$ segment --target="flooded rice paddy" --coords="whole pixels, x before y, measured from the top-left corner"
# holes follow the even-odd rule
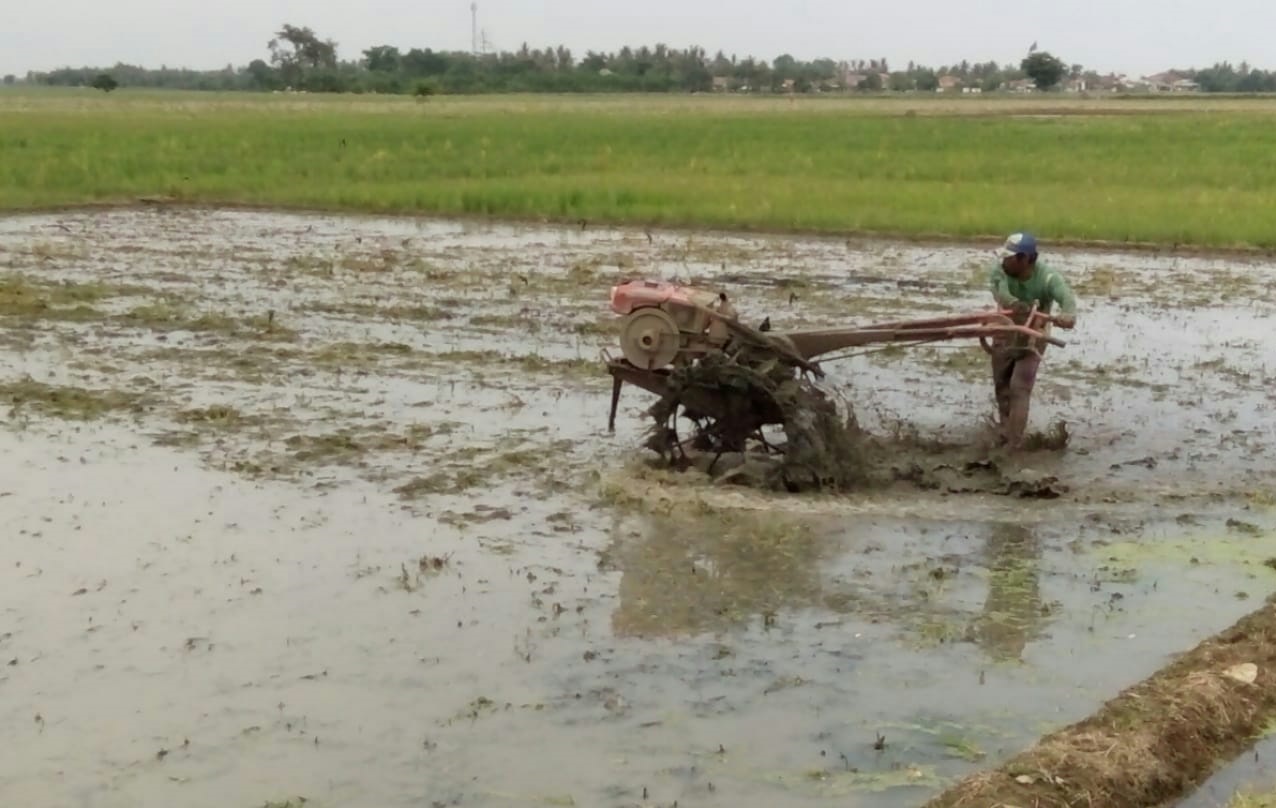
[[[724,806],[916,806],[956,777],[1010,757],[1254,608],[1275,585],[1273,402],[1272,265],[1237,259],[1070,252],[1052,257],[1081,297],[1080,326],[1048,353],[1034,401],[1033,428],[1066,421],[1070,446],[1011,458],[981,448],[993,402],[985,357],[977,345],[875,349],[826,364],[829,380],[865,427],[890,443],[894,483],[846,497],[768,495],[644,466],[645,393],[626,388],[615,435],[606,430],[610,385],[599,356],[616,341],[606,292],[617,280],[638,275],[722,285],[748,320],[786,329],[932,316],[986,306],[987,249],[853,241],[152,208],[0,218],[0,529],[0,792],[7,804],[37,806],[254,806],[300,800],[314,806]],[[997,481],[1049,477],[1048,498],[1020,496]]]

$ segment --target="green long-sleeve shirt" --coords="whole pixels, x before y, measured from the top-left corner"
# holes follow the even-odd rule
[[[1005,273],[998,263],[989,274],[990,289],[998,305],[1008,308],[1019,302],[1030,304],[1036,302],[1040,311],[1050,313],[1054,304],[1059,304],[1061,313],[1071,316],[1076,315],[1076,302],[1075,297],[1067,282],[1059,272],[1038,261],[1030,277],[1022,281],[1011,277]]]

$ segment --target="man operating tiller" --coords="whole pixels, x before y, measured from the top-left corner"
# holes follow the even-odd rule
[[[1015,323],[1039,328],[1048,334],[1051,321],[1068,330],[1075,326],[1076,300],[1068,284],[1061,274],[1038,260],[1038,244],[1030,233],[1014,233],[996,253],[1001,263],[991,271],[989,278],[990,289],[996,302],[1001,308],[1010,310]],[[1002,438],[1011,449],[1021,448],[1027,423],[1031,395],[1046,345],[1045,341],[1021,335],[993,340],[991,360]],[[1060,313],[1050,317],[1054,304],[1059,305]],[[1027,322],[1035,307],[1035,323]]]

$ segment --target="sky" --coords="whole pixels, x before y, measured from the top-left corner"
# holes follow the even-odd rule
[[[625,45],[701,46],[708,51],[767,59],[787,52],[800,59],[888,59],[893,69],[914,61],[934,67],[966,60],[1018,63],[1033,42],[1072,65],[1139,76],[1175,67],[1204,67],[1223,60],[1276,69],[1270,38],[1276,27],[1276,3],[1271,0],[1221,0],[1217,5],[1171,0],[778,0],[478,0],[479,25],[495,50],[567,45],[578,59],[588,50],[614,51]],[[212,69],[268,57],[267,42],[283,23],[310,27],[323,38],[336,40],[340,59],[357,58],[363,49],[377,44],[468,51],[471,41],[470,0],[63,0],[55,3],[5,0],[0,11],[0,75],[69,66],[109,66],[116,63]]]

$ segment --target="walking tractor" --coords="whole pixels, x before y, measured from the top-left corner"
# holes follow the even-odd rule
[[[996,342],[1025,337],[1029,351],[1035,340],[1058,346],[1066,344],[1048,333],[1049,316],[1032,309],[1021,325],[1009,310],[988,310],[952,316],[892,322],[857,327],[778,332],[770,330],[769,318],[757,329],[741,322],[725,293],[660,281],[630,280],[611,288],[610,307],[619,317],[620,357],[604,352],[604,361],[614,381],[608,427],[613,433],[621,389],[626,382],[660,397],[650,411],[656,424],[647,446],[675,460],[687,461],[687,448],[718,456],[760,448],[763,453],[782,456],[790,488],[836,484],[829,470],[838,467],[833,436],[846,430],[828,393],[819,383],[826,376],[818,360],[833,361],[839,351],[877,344],[915,345],[956,340],[977,340],[990,353]],[[692,436],[682,440],[675,427],[679,414],[695,424]],[[768,441],[762,428],[772,425],[783,427],[786,441]]]

